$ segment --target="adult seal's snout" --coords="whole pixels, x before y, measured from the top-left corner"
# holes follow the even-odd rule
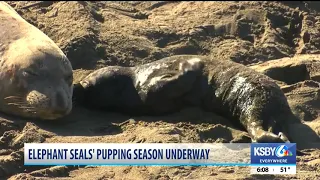
[[[23,117],[46,119],[50,120],[59,118],[69,114],[72,109],[73,79],[71,64],[65,55],[57,45],[46,35],[38,29],[26,21],[12,8],[4,2],[0,2],[0,57],[0,111],[5,113],[12,114]]]

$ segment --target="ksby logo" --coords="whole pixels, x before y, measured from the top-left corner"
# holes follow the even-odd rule
[[[276,156],[279,157],[292,156],[292,153],[286,145],[281,145],[277,147],[275,151]]]
[[[280,145],[276,147],[254,147],[253,150],[254,151],[253,154],[255,156],[276,156],[280,158],[283,157],[292,156],[292,153],[286,145]]]
[[[296,144],[294,143],[253,143],[252,142],[251,147],[250,158],[251,164],[265,164],[263,165],[270,164],[296,164]]]

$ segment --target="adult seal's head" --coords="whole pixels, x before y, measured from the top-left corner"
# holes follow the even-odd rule
[[[0,57],[0,111],[5,113],[12,114],[23,117],[46,119],[50,120],[59,118],[68,114],[72,108],[73,79],[71,63],[60,49],[51,39],[38,29],[26,21],[20,16],[6,3],[0,2]]]

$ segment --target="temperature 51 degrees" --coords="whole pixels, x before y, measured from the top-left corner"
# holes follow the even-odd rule
[[[290,170],[290,167],[281,167],[280,170],[280,172],[286,172]]]

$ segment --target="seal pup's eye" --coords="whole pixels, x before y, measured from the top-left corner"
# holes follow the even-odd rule
[[[23,76],[38,76],[38,74],[32,71],[28,70],[22,72]]]

